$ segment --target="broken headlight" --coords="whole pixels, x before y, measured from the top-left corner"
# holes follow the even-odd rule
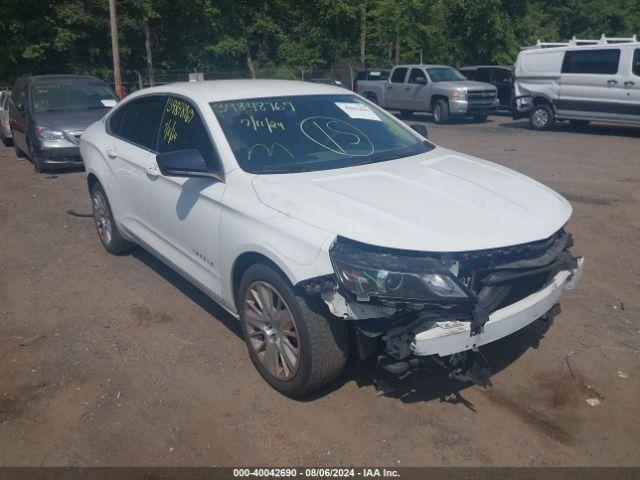
[[[372,297],[405,301],[429,301],[438,302],[465,301],[472,300],[467,290],[455,277],[452,273],[453,264],[445,260],[424,254],[404,253],[395,253],[338,238],[330,252],[333,267],[341,285],[356,296],[356,300],[365,301]]]

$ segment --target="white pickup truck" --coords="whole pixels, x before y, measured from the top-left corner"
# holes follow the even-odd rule
[[[453,116],[470,116],[479,121],[484,121],[488,115],[496,110],[499,105],[496,86],[486,83],[468,80],[460,72],[450,66],[438,65],[402,65],[394,68],[386,81],[362,80],[357,83],[357,92],[369,100],[385,108],[407,114],[414,112],[433,112],[435,123],[447,123]]]

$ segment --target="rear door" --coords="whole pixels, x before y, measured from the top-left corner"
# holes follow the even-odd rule
[[[633,47],[629,46],[624,48],[622,61],[623,65],[623,88],[621,92],[621,104],[619,107],[618,118],[623,121],[640,122],[640,47]]]
[[[103,145],[104,150],[102,154],[115,178],[111,183],[107,192],[112,208],[120,225],[138,240],[147,245],[155,245],[154,234],[150,220],[150,214],[155,207],[151,199],[151,184],[159,173],[155,159],[157,133],[166,101],[166,95],[148,95],[130,101],[121,106],[108,117],[107,124],[108,141]]]
[[[406,85],[405,80],[408,74],[408,68],[404,67],[398,67],[394,69],[387,86],[387,90],[385,96],[385,107],[392,109],[403,109],[404,92],[404,88]]]
[[[557,112],[559,117],[565,116],[573,118],[587,117],[608,120],[617,119],[620,102],[620,95],[624,86],[620,68],[621,49],[616,47],[568,49],[565,53],[561,71],[560,86],[560,93],[556,103]]]

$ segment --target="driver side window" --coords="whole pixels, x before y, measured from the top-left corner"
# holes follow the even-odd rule
[[[426,75],[422,70],[417,68],[413,68],[411,71],[409,78],[408,83],[415,84],[425,84],[426,82]],[[422,82],[418,81],[419,78],[421,78]]]
[[[199,151],[209,168],[219,169],[219,161],[209,135],[208,130],[195,107],[190,102],[178,97],[170,96],[165,106],[158,136],[157,152],[161,154],[169,152],[194,149]]]

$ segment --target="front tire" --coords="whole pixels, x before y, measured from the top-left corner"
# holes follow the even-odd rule
[[[531,129],[539,131],[544,131],[552,129],[555,124],[555,115],[552,107],[543,103],[541,104],[534,105],[530,113],[529,121],[529,125]]]
[[[293,289],[289,282],[275,269],[265,264],[254,264],[246,271],[241,280],[238,292],[238,299],[242,329],[251,360],[262,377],[274,388],[285,395],[293,397],[302,395],[329,383],[339,375],[346,364],[348,352],[348,330],[344,321],[335,317],[318,313],[320,305],[313,309],[309,301]]]
[[[109,253],[119,255],[128,253],[135,249],[135,245],[123,238],[117,227],[106,195],[103,189],[99,183],[95,183],[91,188],[90,192],[92,201],[93,215],[98,235],[104,247]]]
[[[450,114],[449,109],[448,102],[441,99],[436,101],[433,112],[434,122],[437,124],[446,124],[449,120]]]
[[[36,173],[43,173],[43,167],[40,160],[37,156],[29,137],[27,137],[27,145],[29,153],[28,158],[32,162],[34,169]]]

